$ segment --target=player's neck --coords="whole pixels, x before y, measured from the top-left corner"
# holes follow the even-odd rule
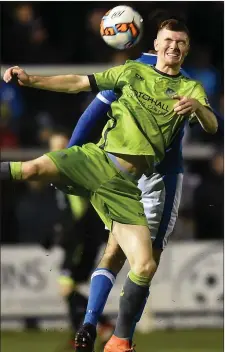
[[[169,75],[174,76],[178,74],[179,74],[180,70],[180,66],[177,66],[179,65],[173,67],[165,65],[165,64],[158,61],[157,62],[155,66],[156,69],[161,72]]]

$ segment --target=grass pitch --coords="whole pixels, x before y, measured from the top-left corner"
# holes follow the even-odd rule
[[[137,352],[223,352],[223,330],[214,330],[197,330],[165,331],[157,331],[146,335],[136,334],[135,340]],[[65,347],[70,333],[63,331],[30,331],[28,332],[1,332],[1,352],[70,352]],[[102,348],[100,348],[98,342],[96,345],[96,352],[103,352]]]

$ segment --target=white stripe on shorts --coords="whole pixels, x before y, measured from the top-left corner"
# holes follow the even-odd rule
[[[168,197],[171,195],[166,194],[165,186],[162,174],[155,173],[149,177],[143,175],[139,181],[138,186],[142,192],[142,201],[145,213],[148,223],[151,234],[152,241],[154,241],[158,236],[162,237],[162,248],[165,248],[169,237],[172,233],[178,216],[178,211],[180,203],[182,193],[183,173],[175,174],[171,177],[176,177],[176,189],[171,200],[173,202],[171,210],[169,214],[169,218],[167,223],[165,233],[159,233],[159,229],[160,225],[162,219],[165,206],[166,197]],[[105,227],[106,231],[108,229]]]
[[[177,182],[173,205],[171,213],[170,221],[169,221],[165,236],[163,240],[163,249],[167,245],[169,236],[171,235],[174,229],[176,221],[178,217],[179,208],[182,194],[183,177],[183,173],[181,173],[177,175]]]
[[[169,220],[166,229],[165,234],[160,234],[158,232],[163,215],[165,204],[166,197],[168,197],[168,193],[166,196],[165,186],[162,175],[156,173],[147,178],[144,174],[139,181],[138,185],[142,192],[142,201],[144,208],[145,213],[151,233],[152,242],[154,241],[158,235],[161,237],[162,235],[163,249],[166,245],[169,237],[173,231],[178,214],[178,211],[181,198],[182,188],[183,174],[174,175],[177,179],[175,194],[173,200],[172,198],[173,203],[171,211],[169,215]]]

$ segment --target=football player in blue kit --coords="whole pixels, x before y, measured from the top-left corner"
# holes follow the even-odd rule
[[[184,122],[182,127],[167,150],[165,157],[162,162],[155,166],[155,172],[148,177],[143,175],[139,181],[139,187],[142,192],[142,201],[150,230],[152,239],[154,256],[158,266],[161,254],[165,247],[174,228],[178,213],[182,190],[183,172],[182,142],[186,122]],[[107,246],[104,254],[98,266],[92,275],[91,279],[89,299],[83,326],[79,330],[75,339],[76,351],[90,352],[94,352],[94,344],[96,337],[96,329],[99,317],[102,313],[118,273],[121,269],[126,259],[125,255],[118,245],[114,237],[110,234]],[[68,147],[75,145],[81,146],[88,141],[91,131],[103,118],[110,108],[111,103],[117,99],[116,94],[112,91],[101,91],[87,108],[80,118],[74,130],[71,138]],[[157,56],[151,51],[148,53],[143,53],[137,61],[149,65],[155,65]],[[134,331],[137,323],[140,319],[144,309],[144,304],[142,309],[136,317],[130,337],[131,342],[132,340]],[[214,111],[218,121],[219,130],[223,129],[223,119]],[[181,73],[188,78],[190,76],[181,68]]]

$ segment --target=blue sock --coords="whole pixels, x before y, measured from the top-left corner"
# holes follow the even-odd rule
[[[101,269],[96,269],[92,275],[91,279],[90,290],[87,309],[84,321],[84,325],[88,323],[97,326],[98,320],[104,309],[107,299],[115,281],[116,277],[112,272],[104,268],[99,268]]]
[[[148,291],[148,293],[141,309],[137,315],[136,314],[135,320],[133,324],[131,333],[129,339],[131,342],[132,344],[133,337],[137,323],[140,321],[142,315],[147,302],[148,298],[150,294],[150,291]]]

